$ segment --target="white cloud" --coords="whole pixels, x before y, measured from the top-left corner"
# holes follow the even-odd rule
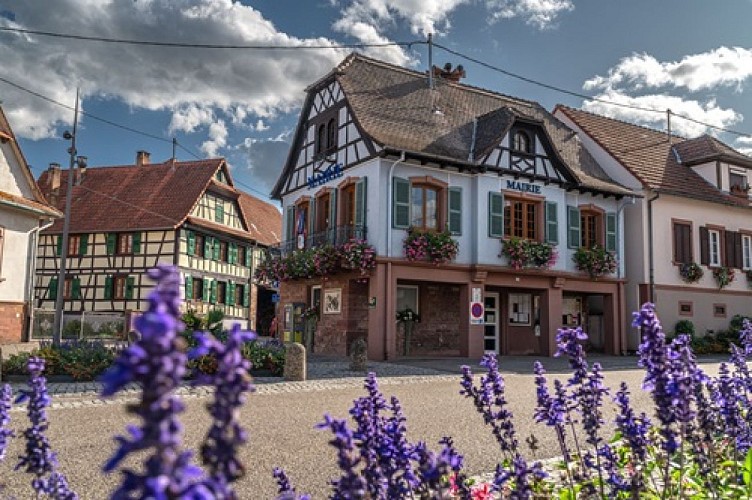
[[[254,127],[253,127],[255,131],[260,132],[262,132],[267,130],[271,127],[265,123],[263,119],[259,119]]]
[[[485,0],[486,5],[492,16],[492,21],[497,21],[501,19],[507,19],[519,17],[525,19],[526,23],[540,29],[544,29],[552,27],[559,16],[564,13],[569,12],[574,10],[574,3],[570,0]]]
[[[336,65],[350,51],[343,49],[276,51],[182,49],[74,41],[0,32],[0,58],[3,62],[3,73],[22,85],[72,106],[76,85],[80,86],[84,97],[96,96],[120,100],[133,108],[172,112],[169,130],[192,132],[216,122],[219,115],[237,124],[250,118],[254,120],[291,111],[301,103],[304,88]],[[334,43],[326,38],[296,38],[280,31],[256,9],[232,0],[157,0],[130,2],[111,0],[60,0],[56,5],[56,16],[51,16],[35,2],[11,2],[16,22],[0,17],[0,25],[51,31],[61,31],[116,38],[224,44],[265,44],[291,46]],[[68,125],[72,120],[72,112],[8,87],[1,86],[3,105],[18,135],[35,139],[53,136],[57,125]]]
[[[286,160],[290,145],[291,131],[285,131],[277,136],[264,139],[248,137],[241,143],[231,149],[239,153],[236,163],[243,164],[250,172],[253,178],[260,183],[259,189],[271,190],[279,176]]]
[[[219,120],[209,125],[209,131],[208,129],[209,139],[201,144],[201,149],[207,156],[212,157],[218,156],[218,151],[226,146],[227,142],[228,132],[227,128],[223,120]]]
[[[671,109],[675,115],[683,115],[714,126],[727,128],[742,120],[742,116],[732,109],[720,107],[714,99],[703,102],[665,94],[659,94],[632,96],[618,90],[610,89],[597,97],[603,100],[643,108],[656,110],[656,112],[646,111],[608,104],[587,99],[583,104],[583,109],[599,114],[656,128],[662,129],[666,127],[666,109]],[[707,133],[714,133],[714,129],[692,121],[673,116],[671,124],[673,131],[680,135],[692,137]]]
[[[597,76],[585,82],[584,88],[588,90],[613,88],[627,86],[635,89],[669,87],[683,88],[693,92],[715,88],[721,86],[735,86],[739,89],[752,75],[752,49],[720,47],[704,53],[687,55],[678,61],[661,62],[649,54],[634,54],[621,60],[617,65],[609,70],[607,76]]]
[[[744,154],[752,156],[752,137],[741,136],[736,138],[735,141],[736,142],[735,149]]]

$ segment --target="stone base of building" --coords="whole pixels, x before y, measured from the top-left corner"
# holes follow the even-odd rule
[[[12,302],[0,302],[0,344],[23,342],[26,320],[26,307],[24,303]]]

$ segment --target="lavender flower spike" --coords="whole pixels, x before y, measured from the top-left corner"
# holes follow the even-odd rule
[[[246,393],[254,390],[249,373],[251,363],[244,359],[241,351],[243,344],[256,338],[256,334],[250,331],[240,331],[240,324],[235,324],[229,333],[226,343],[222,343],[206,332],[196,334],[199,345],[190,355],[196,357],[212,353],[218,361],[218,368],[214,374],[201,377],[198,381],[214,385],[214,401],[207,407],[214,420],[201,449],[202,462],[210,469],[212,479],[225,486],[244,475],[246,469],[237,457],[237,448],[247,442],[247,434],[240,424],[238,412],[246,399]]]
[[[13,431],[9,429],[11,404],[12,398],[12,390],[9,384],[5,384],[0,392],[0,463],[4,460],[9,440],[14,435]]]
[[[107,472],[113,471],[125,457],[137,451],[151,450],[144,463],[144,472],[125,470],[123,484],[113,493],[113,498],[197,498],[201,495],[209,495],[205,485],[201,483],[202,470],[190,464],[191,452],[181,451],[182,427],[177,416],[185,409],[174,393],[186,371],[186,356],[180,349],[182,343],[176,333],[182,326],[178,318],[180,278],[177,271],[173,266],[161,265],[149,272],[151,278],[158,281],[149,298],[149,309],[134,322],[142,337],[122,353],[113,366],[103,377],[103,396],[113,395],[128,383],[135,382],[142,386],[141,401],[127,410],[141,419],[141,425],[127,427],[128,435],[116,437],[119,448],[103,468]]]

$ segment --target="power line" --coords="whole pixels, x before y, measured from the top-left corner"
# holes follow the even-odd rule
[[[489,69],[513,78],[560,93],[603,104],[641,111],[655,113],[665,114],[667,110],[663,110],[613,101],[570,90],[543,82],[512,72],[449,48],[437,43],[433,43],[434,46],[452,54]],[[686,120],[713,129],[735,135],[745,137],[752,137],[752,134],[731,129],[712,124],[678,113],[671,111],[671,116]]]
[[[211,49],[240,49],[263,50],[292,50],[360,48],[378,48],[398,46],[407,47],[427,43],[420,40],[401,42],[334,44],[292,45],[287,46],[266,44],[217,44],[174,42],[166,42],[151,40],[145,40],[125,39],[71,34],[9,27],[0,27],[0,31],[43,36],[57,38],[120,44],[155,46],[178,48]]]

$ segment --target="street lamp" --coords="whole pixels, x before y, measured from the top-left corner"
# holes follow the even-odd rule
[[[87,157],[83,156],[77,156],[76,143],[76,138],[79,104],[79,90],[77,89],[74,115],[73,132],[65,131],[62,137],[66,140],[70,140],[71,144],[68,150],[70,156],[70,160],[67,181],[66,198],[64,214],[64,221],[60,255],[60,261],[55,308],[55,312],[52,335],[53,345],[59,345],[61,342],[62,334],[66,269],[68,254],[69,236],[70,216],[72,197],[74,170],[76,166],[81,169],[85,169],[87,165]]]

